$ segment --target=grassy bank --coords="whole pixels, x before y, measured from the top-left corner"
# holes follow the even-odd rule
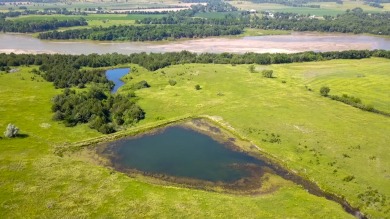
[[[388,87],[386,74],[390,69],[389,60],[373,58],[362,60],[337,60],[322,62],[264,66],[256,66],[257,70],[274,69],[275,79],[264,78],[258,73],[250,73],[247,65],[234,66],[228,65],[196,64],[176,65],[152,72],[142,69],[125,77],[127,83],[119,92],[127,92],[132,83],[145,80],[153,87],[140,90],[136,93],[140,98],[139,103],[146,112],[146,119],[133,128],[146,128],[181,117],[207,115],[251,141],[293,170],[315,182],[324,189],[344,197],[354,206],[373,217],[386,217],[388,201],[381,203],[381,197],[390,197],[387,169],[390,165],[388,155],[390,151],[387,146],[390,120],[385,117],[360,110],[320,96],[318,90],[322,83],[328,84],[332,91],[338,90],[328,82],[338,72],[330,72],[341,68],[351,73],[360,71],[367,76],[359,79],[374,80],[366,89],[368,96],[358,95],[363,101],[372,101],[375,108],[390,102],[388,95],[379,96],[378,103],[369,98],[380,94],[375,87]],[[222,217],[301,218],[350,218],[338,204],[312,195],[296,185],[277,177],[271,177],[269,183],[274,180],[284,185],[273,193],[259,196],[238,196],[149,183],[141,178],[131,178],[96,164],[80,156],[56,156],[54,152],[58,145],[94,139],[102,135],[84,125],[69,128],[51,120],[50,99],[61,91],[29,72],[30,68],[25,67],[14,73],[0,75],[0,109],[1,115],[0,130],[5,130],[7,123],[13,123],[20,128],[24,138],[0,139],[0,218],[19,217],[129,217]],[[378,190],[379,201],[367,201],[371,190]],[[316,72],[326,72],[327,78],[321,78],[320,74],[309,77],[309,70]],[[272,143],[272,134],[279,135],[280,143]],[[339,83],[349,81],[349,77],[338,77]],[[168,84],[169,79],[178,81],[174,87]],[[358,89],[351,85],[350,91],[358,94]],[[197,83],[202,89],[195,90]]]
[[[308,72],[329,72],[329,75],[336,74],[339,70],[357,74],[363,73],[368,76],[360,79],[375,81],[366,85],[366,95],[359,95],[363,102],[368,101],[377,94],[379,103],[373,105],[374,107],[387,106],[390,100],[380,89],[388,89],[388,75],[383,77],[390,68],[389,60],[381,59],[367,59],[358,61],[338,60],[323,62],[266,66],[257,66],[258,70],[273,69],[277,77],[272,79],[263,78],[261,74],[249,73],[248,66],[208,65],[197,64],[172,66],[153,73],[141,73],[133,75],[132,81],[147,80],[152,87],[138,92],[141,106],[148,112],[146,122],[173,117],[183,113],[211,115],[221,119],[233,127],[241,135],[251,140],[262,149],[284,162],[287,166],[319,184],[323,189],[345,197],[354,206],[358,206],[371,215],[382,215],[387,209],[384,199],[390,195],[387,170],[390,165],[388,161],[387,135],[390,122],[386,117],[363,111],[338,102],[319,96],[319,87],[329,81],[316,77],[316,86],[311,87],[307,84]],[[272,134],[280,136],[281,144],[272,143]],[[351,86],[349,91],[358,96],[360,88]],[[339,83],[349,83],[350,78],[338,77]],[[174,87],[167,83],[169,79],[178,81]],[[198,83],[202,89],[197,91],[193,88]],[[378,190],[378,194],[370,196],[373,190]]]

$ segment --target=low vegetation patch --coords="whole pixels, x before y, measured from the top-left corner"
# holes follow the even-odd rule
[[[321,95],[327,97],[331,98],[330,99],[342,102],[346,104],[362,110],[379,114],[390,117],[390,112],[386,112],[376,109],[372,106],[368,105],[364,105],[361,100],[362,99],[353,96],[349,96],[346,94],[341,95],[343,96],[333,95],[328,95],[329,91],[330,93],[330,88],[328,87],[321,87],[320,92]]]

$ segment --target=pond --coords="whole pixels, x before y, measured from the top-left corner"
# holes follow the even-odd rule
[[[177,124],[155,129],[140,135],[123,138],[115,141],[102,144],[97,147],[97,153],[108,161],[108,165],[113,167],[117,170],[131,175],[138,174],[146,175],[158,180],[167,181],[181,184],[191,187],[212,189],[218,187],[222,188],[226,191],[245,193],[260,189],[261,185],[261,178],[266,174],[279,174],[280,171],[268,162],[243,152],[243,151],[238,145],[241,141],[233,137],[226,131],[211,124],[205,120],[201,119],[195,119]]]
[[[266,166],[265,163],[243,153],[231,150],[219,142],[211,138],[211,137],[181,126],[171,126],[156,133],[144,135],[142,137],[120,140],[109,146],[115,157],[114,162],[123,168],[134,168],[140,171],[156,174],[161,174],[179,177],[185,177],[215,182],[219,181],[226,182],[233,182],[243,178],[250,176],[250,172],[245,170],[245,166],[249,165]]]
[[[170,182],[188,187],[205,189],[215,191],[231,192],[241,194],[255,194],[262,193],[260,189],[269,176],[276,175],[300,185],[312,194],[337,202],[348,212],[360,218],[363,217],[357,209],[353,208],[344,200],[334,195],[324,192],[315,184],[287,170],[258,153],[258,149],[251,143],[234,137],[227,131],[203,119],[195,119],[183,122],[152,130],[143,134],[123,138],[112,142],[102,143],[93,148],[100,157],[106,160],[106,165],[131,176],[144,175],[161,182]],[[273,192],[275,188],[271,186],[271,190],[265,190],[265,193]],[[242,147],[246,148],[245,153]]]
[[[262,53],[274,53],[278,52],[283,53],[290,53],[306,51],[343,51],[341,50],[381,49],[390,50],[390,38],[377,36],[331,33],[294,32],[289,35],[261,36],[237,37],[222,37],[180,40],[156,42],[137,42],[103,41],[57,40],[40,40],[27,34],[22,34],[0,33],[0,52],[11,53],[50,53],[73,54],[87,54],[96,53],[100,54],[113,53],[128,54],[133,53],[148,52],[175,52],[185,50],[192,52],[202,53],[206,52],[213,53],[220,53],[224,52],[239,53],[251,52]]]
[[[118,68],[116,69],[111,69],[106,71],[106,75],[107,79],[114,82],[114,88],[110,91],[113,93],[117,92],[117,91],[120,87],[124,85],[124,83],[121,79],[122,77],[130,72],[130,69],[128,68]]]

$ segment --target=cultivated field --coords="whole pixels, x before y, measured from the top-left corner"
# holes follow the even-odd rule
[[[343,4],[338,4],[334,2],[309,2],[308,4],[320,5],[320,8],[298,7],[294,7],[277,4],[265,3],[257,4],[250,1],[244,1],[239,0],[235,1],[231,1],[230,3],[238,8],[242,10],[249,10],[254,9],[258,11],[286,12],[302,14],[309,14],[319,16],[330,15],[335,16],[335,15],[344,13],[347,9],[351,9],[359,7],[363,9],[364,11],[369,12],[381,12],[390,11],[390,3],[381,3],[384,7],[383,9],[372,7],[365,5],[363,1],[350,1],[352,0],[343,1]]]
[[[292,170],[315,182],[323,189],[341,196],[373,218],[385,217],[389,212],[390,185],[388,136],[390,124],[389,118],[354,108],[319,95],[318,88],[324,85],[330,86],[332,95],[346,93],[362,98],[363,103],[369,103],[378,108],[389,111],[390,96],[388,96],[390,63],[387,59],[372,58],[361,60],[338,60],[319,62],[264,66],[256,66],[256,70],[274,69],[275,79],[263,78],[260,73],[250,73],[247,65],[232,66],[228,65],[195,64],[175,65],[151,73],[136,65],[138,71],[124,77],[127,83],[119,92],[126,92],[131,84],[145,79],[152,87],[137,91],[139,103],[146,112],[146,119],[132,129],[187,115],[208,115],[226,126],[232,127],[237,134],[253,142],[264,152]],[[142,177],[130,178],[125,175],[106,168],[78,153],[60,157],[53,154],[55,147],[66,142],[75,142],[99,136],[100,134],[84,125],[68,128],[62,124],[51,120],[50,99],[61,91],[29,72],[33,67],[22,67],[18,72],[0,75],[0,109],[1,115],[0,130],[5,130],[7,123],[13,123],[21,129],[22,137],[14,139],[0,139],[0,217],[107,217],[209,217],[316,218],[346,218],[351,215],[346,214],[338,204],[310,194],[300,187],[278,177],[270,177],[266,185],[271,186],[274,181],[281,185],[275,192],[264,195],[240,196],[190,189],[169,185],[157,185]],[[271,143],[269,139],[272,133],[280,135],[281,144]],[[178,81],[175,86],[168,85],[170,79]],[[199,83],[201,90],[193,88]],[[343,76],[335,75],[341,71]]]

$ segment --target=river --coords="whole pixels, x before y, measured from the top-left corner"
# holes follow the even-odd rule
[[[206,52],[213,53],[220,53],[224,52],[237,53],[253,52],[260,53],[292,53],[306,51],[343,51],[341,50],[381,49],[390,50],[390,38],[375,36],[332,33],[307,33],[297,32],[290,35],[259,36],[210,38],[156,42],[129,42],[95,41],[72,41],[50,40],[40,40],[27,34],[18,34],[4,33],[0,34],[0,53],[50,53],[73,54],[87,54],[96,53],[101,54],[110,53],[131,54],[129,53],[152,52],[172,52],[185,50],[200,53]]]

